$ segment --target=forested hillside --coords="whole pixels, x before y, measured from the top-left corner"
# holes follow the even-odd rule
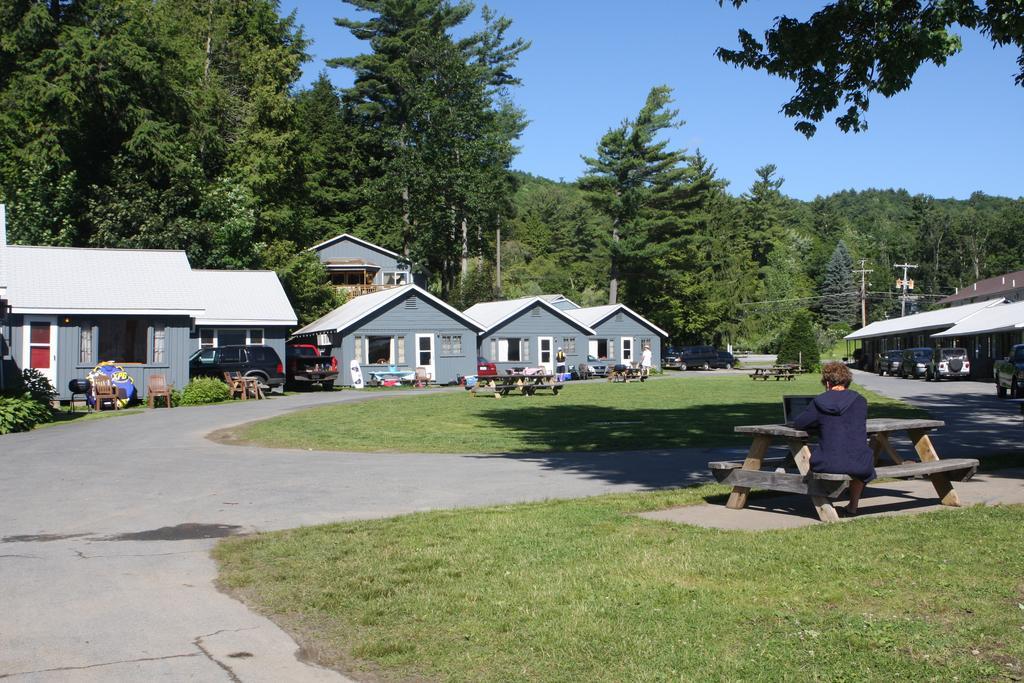
[[[529,114],[512,105],[518,57],[530,44],[514,34],[510,20],[481,11],[481,31],[453,39],[475,9],[466,3],[348,0],[367,20],[338,22],[365,44],[362,55],[337,55],[330,66],[353,71],[355,84],[339,91],[323,76],[306,89],[296,87],[309,48],[301,32],[273,0],[7,0],[0,11],[0,200],[8,205],[9,239],[24,244],[185,249],[195,267],[277,269],[304,322],[338,304],[317,261],[303,249],[345,230],[403,254],[437,293],[461,308],[483,299],[560,292],[583,305],[608,303],[610,294],[668,329],[676,342],[705,341],[769,349],[794,310],[810,308],[821,325],[840,329],[859,321],[859,277],[851,273],[866,259],[870,319],[896,311],[895,263],[911,263],[920,306],[977,279],[1024,267],[1024,201],[976,194],[966,201],[936,199],[895,190],[845,192],[803,203],[786,196],[782,170],[770,165],[751,170],[751,187],[728,187],[698,150],[674,150],[659,142],[662,130],[677,125],[668,88],[655,88],[634,117],[578,153],[587,158],[589,172],[576,183],[555,182],[509,170]]]

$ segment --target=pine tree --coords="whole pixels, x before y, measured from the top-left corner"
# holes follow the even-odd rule
[[[820,353],[809,312],[801,310],[794,314],[790,325],[783,338],[777,357],[777,363],[793,364],[800,363],[805,370],[812,371],[817,370],[820,365]]]
[[[820,290],[822,298],[819,307],[823,322],[829,326],[844,324],[851,325],[857,321],[858,292],[853,279],[853,261],[844,242],[839,240],[826,267]]]

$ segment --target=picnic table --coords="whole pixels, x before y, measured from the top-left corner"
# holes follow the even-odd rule
[[[415,379],[415,372],[406,370],[389,369],[371,370],[368,371],[368,383],[372,386],[380,386],[386,381],[392,380],[401,383],[412,383]]]
[[[764,367],[757,367],[753,368],[754,372],[748,374],[752,380],[762,380],[766,381],[770,379],[789,381],[795,379],[798,372],[798,368],[788,365]]]
[[[608,381],[613,382],[623,382],[638,381],[643,382],[648,378],[648,373],[644,368],[637,366],[614,365],[608,375]]]
[[[498,375],[487,377],[479,377],[477,383],[471,391],[475,396],[492,395],[496,398],[500,398],[512,392],[518,392],[525,396],[535,395],[539,391],[545,391],[550,390],[554,396],[564,387],[563,383],[556,381],[556,375],[544,373],[510,373],[505,375]]]
[[[731,509],[741,509],[746,506],[748,495],[751,488],[810,495],[821,520],[827,522],[838,521],[838,516],[831,502],[840,496],[850,484],[849,475],[810,472],[810,433],[782,424],[736,426],[734,432],[752,436],[752,444],[744,461],[709,462],[709,467],[718,481],[734,486],[726,506]],[[884,450],[895,464],[875,468],[879,478],[895,478],[928,475],[943,505],[960,506],[959,498],[951,482],[968,480],[975,472],[979,463],[974,459],[940,459],[928,435],[928,431],[945,426],[942,420],[875,418],[867,420],[867,431],[876,459]],[[889,442],[889,435],[901,432],[907,433],[921,462],[906,461],[897,454]],[[790,457],[766,458],[765,454],[775,439],[784,440],[790,449]]]

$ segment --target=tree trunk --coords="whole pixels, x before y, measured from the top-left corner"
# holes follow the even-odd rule
[[[499,217],[496,228],[496,272],[495,289],[497,298],[501,299],[502,285],[501,256],[501,234],[500,219]]]
[[[613,305],[617,303],[618,293],[618,282],[619,278],[618,259],[615,252],[617,251],[615,245],[619,240],[618,224],[613,224],[612,234],[613,248],[610,263],[609,305]]]

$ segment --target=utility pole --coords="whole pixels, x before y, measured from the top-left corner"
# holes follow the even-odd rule
[[[909,289],[913,289],[913,281],[908,279],[908,270],[919,267],[915,264],[894,264],[894,268],[903,268],[903,278],[897,280],[897,286],[902,286],[901,303],[901,317],[906,316],[906,303],[910,298],[907,293]]]
[[[866,275],[874,271],[864,267],[868,259],[860,259],[860,269],[852,271],[855,274],[861,274],[861,289],[860,294],[862,318],[862,327],[866,326]]]

